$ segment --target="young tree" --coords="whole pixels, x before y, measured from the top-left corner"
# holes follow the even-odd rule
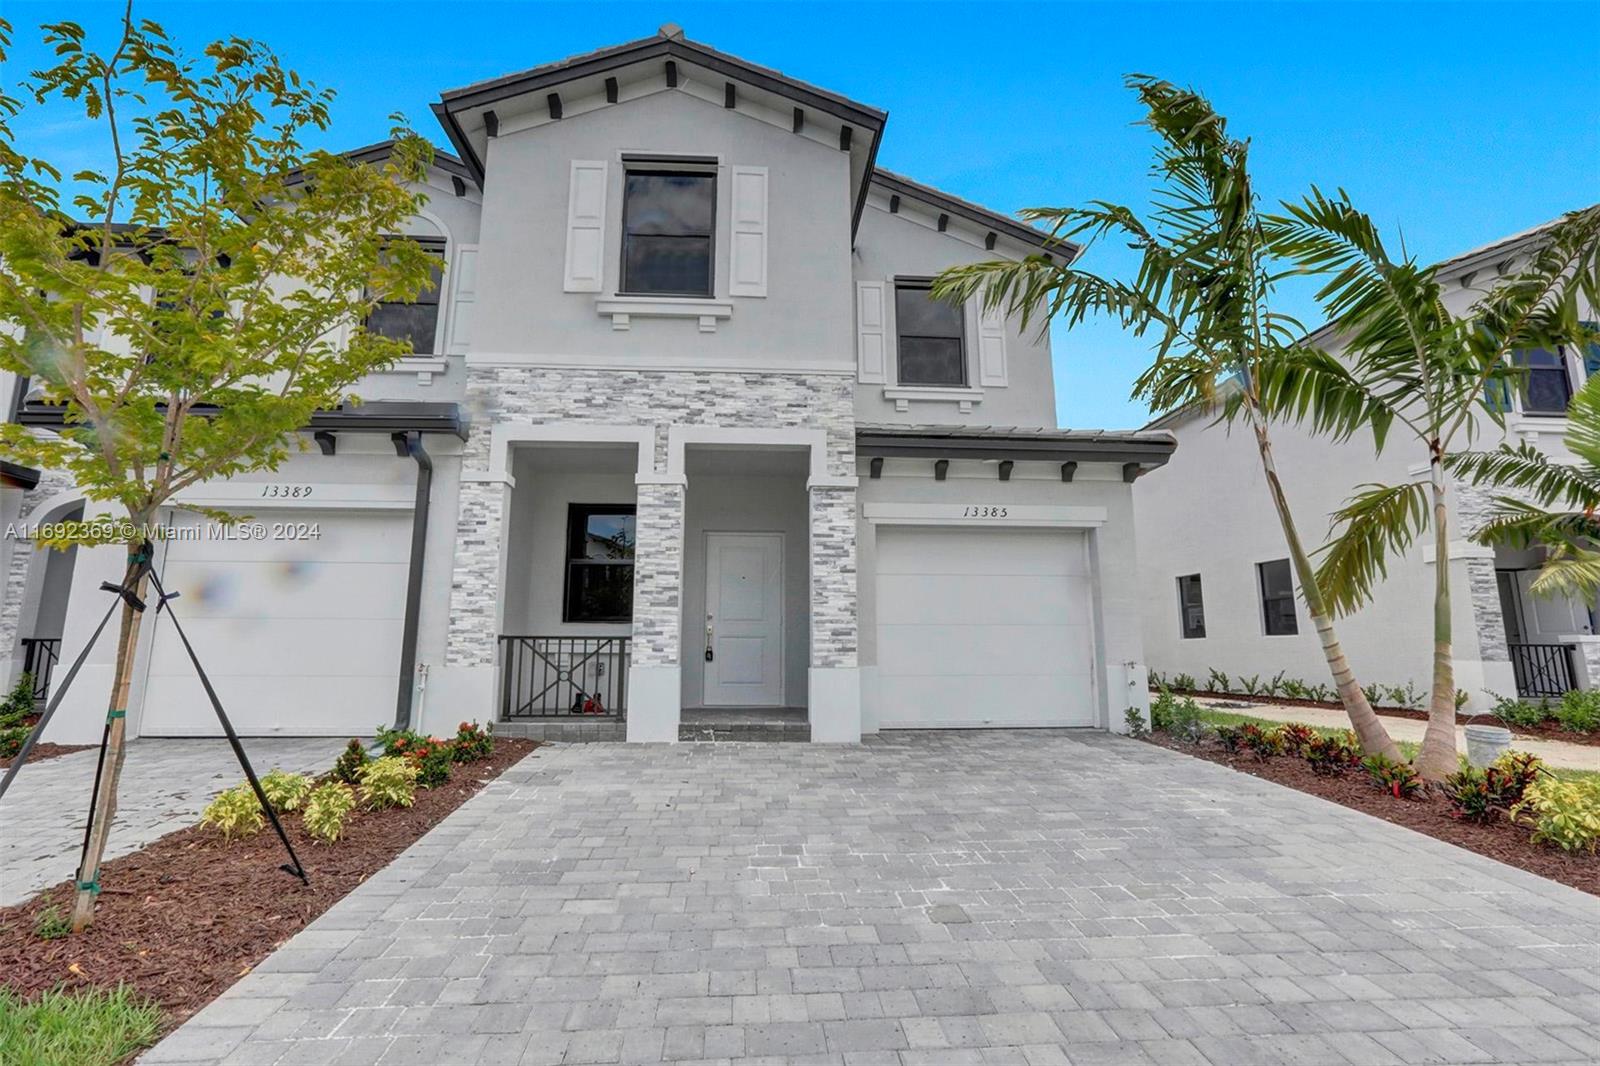
[[[1280,252],[1309,272],[1330,276],[1319,293],[1333,330],[1346,342],[1340,358],[1309,349],[1289,351],[1263,369],[1263,390],[1275,406],[1340,437],[1370,427],[1380,451],[1395,427],[1427,458],[1427,477],[1395,484],[1365,485],[1336,515],[1336,528],[1316,578],[1336,612],[1347,613],[1365,604],[1385,574],[1390,553],[1405,553],[1419,536],[1431,529],[1435,554],[1433,603],[1434,655],[1428,726],[1415,764],[1423,778],[1438,781],[1457,770],[1449,549],[1451,531],[1448,469],[1479,427],[1479,418],[1503,425],[1503,404],[1490,402],[1521,375],[1512,358],[1518,351],[1586,341],[1591,331],[1581,323],[1580,299],[1593,306],[1600,291],[1600,205],[1572,213],[1545,230],[1525,266],[1493,287],[1460,315],[1449,311],[1435,267],[1391,256],[1371,218],[1357,210],[1342,192],[1331,198],[1316,190],[1269,223],[1270,237]]]
[[[1230,137],[1224,120],[1201,95],[1146,75],[1126,79],[1147,111],[1145,122],[1160,138],[1152,173],[1158,183],[1149,222],[1128,207],[1099,200],[1081,208],[1036,208],[1021,213],[1030,220],[1047,222],[1059,241],[1083,236],[1127,241],[1141,256],[1133,281],[1114,281],[1039,254],[1018,262],[986,262],[948,270],[935,279],[935,294],[956,300],[980,293],[986,305],[1019,317],[1025,329],[1034,317],[1061,317],[1070,328],[1092,314],[1108,314],[1138,335],[1155,336],[1155,361],[1137,380],[1134,391],[1158,412],[1218,409],[1226,420],[1241,420],[1249,427],[1305,603],[1342,703],[1366,751],[1398,759],[1400,753],[1366,698],[1342,648],[1286,494],[1273,452],[1271,421],[1278,413],[1259,386],[1258,367],[1295,342],[1300,324],[1273,309],[1274,288],[1287,269],[1275,262],[1248,168],[1248,142]]]
[[[398,128],[392,161],[380,170],[303,146],[303,136],[328,128],[331,93],[304,82],[261,43],[234,38],[209,45],[198,59],[185,56],[153,22],[133,20],[130,2],[110,53],[92,52],[79,25],[63,22],[41,27],[57,62],[0,97],[0,323],[0,369],[27,376],[46,402],[63,406],[65,426],[58,434],[32,433],[13,423],[0,428],[0,454],[23,464],[68,471],[85,494],[127,520],[110,537],[130,547],[124,587],[143,600],[150,534],[161,510],[190,485],[281,464],[314,410],[337,404],[361,377],[404,353],[405,344],[356,330],[341,344],[341,327],[361,323],[379,299],[412,299],[429,280],[429,258],[408,242],[384,243],[416,213],[421,198],[405,184],[422,176],[432,151],[419,137]],[[92,921],[101,857],[114,816],[139,615],[127,602],[121,616],[104,756],[72,919],[75,931]],[[12,131],[25,100],[44,117],[80,112],[105,136],[106,166],[70,176],[83,191],[63,206],[59,170],[21,150]],[[10,26],[0,22],[0,69],[10,42]]]

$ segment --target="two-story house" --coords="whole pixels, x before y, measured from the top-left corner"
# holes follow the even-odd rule
[[[1192,409],[1157,418],[1146,428],[1170,430],[1181,444],[1173,463],[1135,486],[1145,642],[1152,670],[1169,675],[1184,672],[1203,681],[1212,668],[1236,678],[1285,676],[1313,683],[1330,683],[1321,646],[1305,614],[1248,429],[1217,423],[1215,412]],[[1468,697],[1463,710],[1480,713],[1498,696],[1554,697],[1569,689],[1600,686],[1600,646],[1595,603],[1530,593],[1545,550],[1482,545],[1470,538],[1494,508],[1495,488],[1451,484],[1452,529],[1449,554],[1455,683]],[[1435,552],[1430,534],[1394,561],[1370,604],[1336,626],[1359,680],[1426,693],[1431,683]],[[1426,479],[1426,457],[1394,435],[1380,455],[1365,436],[1337,445],[1298,426],[1274,427],[1274,455],[1302,534],[1312,546],[1320,543],[1334,513],[1364,484]],[[1559,462],[1575,462],[1563,441],[1570,398],[1588,376],[1600,371],[1600,349],[1515,352],[1526,382],[1499,399],[1504,425],[1479,412],[1469,447],[1479,450],[1529,442]],[[1447,308],[1461,315],[1522,266],[1545,226],[1452,257],[1437,267]],[[1338,335],[1325,326],[1312,339],[1338,353]]]
[[[468,717],[539,735],[669,741],[744,714],[818,741],[852,741],[879,728],[987,726],[1123,727],[1125,708],[1146,703],[1133,536],[1133,481],[1173,453],[1170,434],[1058,429],[1048,337],[999,315],[931,300],[929,278],[950,265],[1035,254],[1076,255],[1030,226],[875,167],[886,113],[699,44],[666,26],[659,35],[444,93],[433,109],[455,152],[438,155],[411,238],[438,250],[442,281],[420,303],[379,308],[368,327],[411,337],[416,354],[362,385],[363,405],[319,414],[303,435],[308,446],[273,473],[198,487],[184,500],[248,512],[256,522],[228,535],[179,510],[157,560],[196,647],[244,734],[359,734],[396,718],[437,733]],[[121,572],[117,548],[35,554],[24,540],[11,547],[0,633],[18,671],[77,653],[106,603],[97,586]],[[165,619],[148,614],[131,728],[145,735],[214,735],[217,723]],[[50,740],[97,739],[112,655],[108,642],[69,692]],[[14,487],[11,519],[38,522],[83,511],[71,485],[46,472],[34,488]],[[19,397],[16,418],[46,429],[59,414]],[[383,144],[351,154],[381,159]]]

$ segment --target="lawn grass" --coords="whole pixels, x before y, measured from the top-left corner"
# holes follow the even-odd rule
[[[1202,707],[1199,718],[1209,726],[1253,724],[1265,730],[1281,727],[1284,723],[1278,721]],[[1569,781],[1600,780],[1600,772],[1547,766],[1547,771],[1558,778]],[[1413,760],[1420,745],[1410,741],[1396,741],[1405,758]],[[1346,731],[1335,728],[1311,726],[1314,732],[1323,736],[1333,736]]]
[[[0,988],[0,1060],[7,1066],[112,1066],[135,1052],[154,1043],[160,1024],[160,1011],[124,986],[112,991],[94,990],[75,993],[45,993],[30,1001],[24,1001],[5,988]]]

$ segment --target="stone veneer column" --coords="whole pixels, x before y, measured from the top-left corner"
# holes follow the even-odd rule
[[[496,658],[499,621],[501,541],[510,489],[504,479],[483,474],[464,475],[459,497],[458,528],[453,564],[451,596],[445,660],[446,667],[492,667]]]
[[[857,743],[861,735],[860,683],[858,665],[858,581],[856,555],[856,489],[852,486],[828,484],[810,486],[810,668],[808,678],[811,741]]]
[[[1453,544],[1451,565],[1460,564],[1451,576],[1456,580],[1464,572],[1474,631],[1471,643],[1460,633],[1455,634],[1457,687],[1467,692],[1469,699],[1465,709],[1475,711],[1487,710],[1492,701],[1491,692],[1506,695],[1515,694],[1516,685],[1509,654],[1507,637],[1496,575],[1493,548],[1474,545],[1457,554]],[[1493,493],[1474,486],[1455,484],[1454,519],[1457,536],[1478,530],[1494,508]]]
[[[634,741],[677,742],[681,712],[681,629],[685,484],[664,478],[640,482],[636,495],[633,625],[627,699],[627,740]]]
[[[2,681],[8,688],[20,675],[24,659],[17,640],[30,634],[20,632],[28,582],[37,549],[33,537],[17,537],[11,542],[0,597],[0,655],[10,667]],[[74,488],[74,482],[70,475],[56,471],[44,471],[38,485],[24,493],[14,520],[19,527],[27,527],[43,520],[58,521],[62,515],[37,515],[39,507],[58,495]]]

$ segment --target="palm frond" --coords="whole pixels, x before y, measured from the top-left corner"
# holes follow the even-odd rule
[[[1600,374],[1588,378],[1572,399],[1568,413],[1568,429],[1564,439],[1569,450],[1586,464],[1592,474],[1600,475]]]
[[[1541,597],[1566,597],[1592,603],[1600,592],[1600,553],[1591,548],[1585,548],[1551,554],[1530,586],[1530,591]]]
[[[1316,580],[1325,600],[1337,615],[1349,615],[1369,601],[1378,584],[1386,577],[1390,555],[1404,553],[1430,522],[1427,483],[1407,483],[1398,485],[1367,485],[1333,515],[1335,526],[1317,569]]]
[[[1600,519],[1591,511],[1549,511],[1515,497],[1496,497],[1496,513],[1473,533],[1473,538],[1485,543],[1501,543],[1520,548],[1542,545],[1553,550],[1561,547],[1582,548],[1600,542]]]
[[[1275,351],[1259,361],[1256,367],[1257,402],[1267,417],[1309,426],[1317,433],[1343,442],[1365,426],[1373,433],[1375,447],[1381,450],[1397,412],[1356,378],[1347,366],[1323,350],[1307,347]]]
[[[1504,445],[1494,451],[1454,453],[1445,459],[1446,470],[1464,482],[1476,485],[1490,485],[1523,493],[1545,508],[1558,503],[1564,506],[1581,508],[1600,507],[1600,479],[1595,471],[1555,461],[1531,443],[1525,442],[1516,446]]]

